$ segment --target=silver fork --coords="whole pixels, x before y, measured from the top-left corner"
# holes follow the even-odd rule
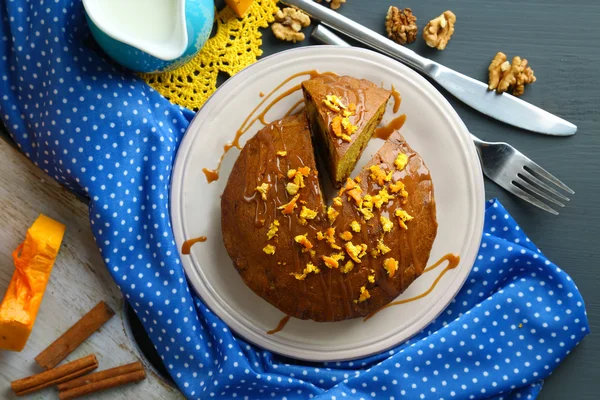
[[[484,174],[490,179],[503,188],[518,197],[554,215],[559,215],[557,211],[541,200],[544,200],[563,208],[570,199],[556,188],[573,195],[574,191],[562,182],[509,144],[501,142],[485,142],[471,135],[479,156]]]

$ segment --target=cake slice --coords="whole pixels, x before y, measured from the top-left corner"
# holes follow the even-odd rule
[[[391,92],[382,88],[367,80],[362,80],[347,76],[322,75],[316,78],[303,82],[302,86],[305,99],[306,107],[315,144],[327,164],[331,180],[336,187],[340,187],[350,175],[373,134],[375,129],[383,117]]]

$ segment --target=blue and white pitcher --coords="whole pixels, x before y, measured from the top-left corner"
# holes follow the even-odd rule
[[[162,72],[174,69],[188,61],[200,50],[210,35],[214,20],[214,0],[83,0],[89,26],[95,39],[108,55],[123,66],[142,72]]]

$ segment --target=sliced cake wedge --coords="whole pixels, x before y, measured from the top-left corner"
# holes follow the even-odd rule
[[[346,180],[352,172],[364,149],[367,145],[384,114],[391,92],[378,86],[367,80],[344,76],[322,75],[316,78],[303,82],[302,86],[305,99],[307,113],[316,147],[327,164],[331,180],[336,187],[340,187]]]

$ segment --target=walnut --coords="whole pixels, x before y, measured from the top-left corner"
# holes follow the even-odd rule
[[[521,65],[521,61],[520,57],[516,56],[512,59],[512,64],[506,70],[503,74],[501,79],[496,90],[499,94],[507,91],[510,86],[516,85],[517,80],[517,76],[522,72]]]
[[[304,33],[300,32],[302,28],[310,26],[311,21],[309,16],[303,12],[294,8],[289,7],[282,10],[278,10],[275,16],[275,23],[273,23],[271,27],[274,34],[278,39],[293,42],[301,41],[305,39]]]
[[[405,44],[414,42],[416,39],[418,30],[416,23],[417,18],[412,13],[411,8],[406,8],[401,10],[394,6],[390,6],[386,18],[386,30],[389,38],[400,44]]]
[[[423,36],[428,46],[436,48],[439,50],[444,50],[454,32],[454,27],[456,20],[456,15],[449,10],[447,10],[439,16],[428,23],[423,30]]]
[[[328,3],[330,3],[330,7],[335,10],[340,8],[341,6],[341,4],[346,3],[346,0],[324,0]],[[315,0],[319,3],[322,1],[320,0]]]
[[[517,76],[515,85],[513,86],[513,90],[512,94],[515,96],[521,96],[524,92],[524,88],[526,84],[532,83],[536,81],[536,76],[535,78],[534,71],[528,66],[528,62],[526,59],[522,59],[520,65],[520,72]],[[516,62],[513,58],[513,64]]]
[[[520,96],[524,93],[524,86],[537,81],[533,71],[528,65],[528,61],[517,56],[513,57],[512,64],[507,61],[504,53],[498,52],[492,61],[489,67],[489,90],[495,90],[499,93],[506,92],[511,86],[513,95]]]
[[[489,73],[489,83],[488,87],[490,90],[494,90],[497,88],[500,81],[503,75],[506,71],[510,69],[510,65],[505,54],[501,52],[498,52],[492,61],[488,69]]]

